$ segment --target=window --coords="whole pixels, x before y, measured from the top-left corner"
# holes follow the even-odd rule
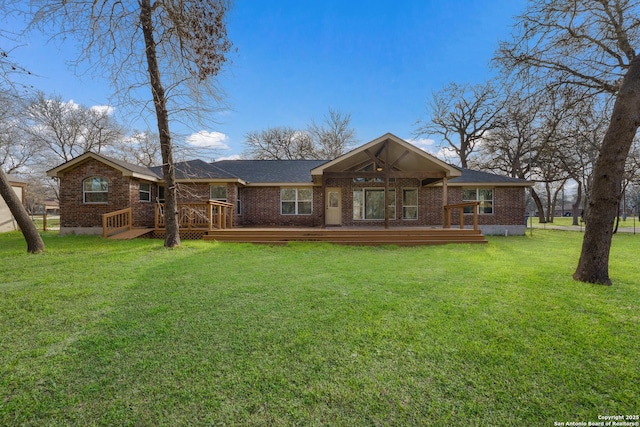
[[[210,200],[215,200],[223,202],[227,202],[227,186],[225,185],[211,185],[210,188]]]
[[[485,188],[470,188],[466,189],[463,189],[463,202],[475,201],[479,201],[478,212],[480,214],[493,214],[493,190]],[[464,207],[464,213],[473,213],[473,207]]]
[[[311,188],[281,188],[281,215],[308,215],[312,214],[312,198],[313,192]]]
[[[384,189],[380,188],[373,188],[371,189],[354,189],[353,194],[353,220],[384,220]],[[389,189],[388,199],[388,213],[389,219],[395,219],[396,213],[395,189]]]
[[[402,209],[402,219],[411,219],[413,220],[418,219],[418,188],[413,188],[409,189],[402,189],[403,204]]]
[[[83,182],[83,203],[107,204],[108,200],[108,182],[105,178],[99,177],[88,177]]]
[[[383,183],[385,182],[384,178],[380,177],[373,177],[365,178],[361,177],[353,178],[353,182],[358,183]],[[369,172],[376,171],[375,163],[371,163],[355,172]],[[395,178],[389,178],[389,183],[395,183]]]
[[[151,187],[149,183],[140,183],[139,186],[139,200],[142,202],[150,202],[151,200]]]
[[[163,186],[158,186],[158,191],[157,202],[160,203],[164,203],[165,201],[165,187]]]

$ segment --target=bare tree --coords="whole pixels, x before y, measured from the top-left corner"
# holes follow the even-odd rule
[[[60,96],[47,96],[39,91],[33,98],[24,113],[23,130],[28,136],[30,145],[37,148],[44,167],[53,167],[88,151],[99,153],[106,148],[115,146],[122,137],[124,132],[119,123],[104,109],[91,108],[77,104],[72,101],[63,101]]]
[[[328,115],[323,116],[323,120],[319,125],[313,119],[307,129],[309,134],[313,137],[315,156],[319,159],[333,159],[338,157],[345,153],[355,145],[357,141],[355,129],[351,128],[351,114],[342,112],[329,108]]]
[[[245,136],[245,144],[247,148],[243,154],[243,157],[254,159],[269,160],[280,160],[311,159],[316,158],[316,153],[311,135],[307,132],[298,130],[288,127],[275,127],[260,131],[254,131],[248,132]]]
[[[148,167],[155,166],[162,164],[162,160],[160,150],[159,138],[158,134],[150,131],[140,132],[142,131],[133,131],[131,135],[122,139],[117,147],[118,151],[112,155],[115,157],[119,157],[128,162]]]
[[[334,159],[348,151],[356,142],[355,130],[351,126],[351,114],[338,111],[330,108],[328,114],[324,116],[322,122],[318,123],[313,119],[306,130],[300,130],[289,127],[275,127],[260,131],[250,131],[245,136],[245,144],[247,148],[243,154],[246,158],[275,160],[288,159]]]
[[[4,200],[19,226],[27,244],[27,251],[30,253],[39,253],[45,251],[45,245],[33,222],[31,221],[25,208],[10,184],[8,178],[3,170],[4,162],[0,164],[0,195]],[[9,98],[15,95],[15,87],[12,83],[10,77],[12,72],[19,68],[11,59],[8,53],[0,49],[0,92],[4,98]],[[0,118],[0,122],[6,118],[3,114]]]
[[[228,0],[129,0],[114,2],[103,0],[88,2],[61,0],[49,0],[27,8],[32,23],[49,32],[55,32],[54,36],[66,37],[71,34],[79,37],[82,50],[78,61],[89,61],[95,71],[105,73],[111,78],[117,94],[124,105],[146,111],[152,110],[156,120],[160,142],[165,189],[166,234],[164,243],[166,247],[180,246],[172,135],[170,128],[170,120],[180,118],[182,124],[201,119],[220,99],[215,80],[231,47],[226,31],[226,16],[230,6]],[[141,94],[140,88],[150,89],[150,96]],[[149,98],[154,106],[149,108]]]
[[[29,143],[28,139],[21,124],[24,117],[22,107],[22,103],[18,98],[4,94],[0,94],[0,163],[3,167],[6,173],[16,173],[22,170],[33,162],[39,147]]]
[[[566,181],[567,175],[560,161],[559,145],[566,140],[565,124],[575,111],[574,106],[577,101],[570,91],[553,88],[536,88],[532,91],[517,86],[520,82],[508,81],[504,83],[511,89],[503,107],[496,120],[496,126],[492,131],[487,133],[473,163],[481,168],[508,174],[510,176],[541,183],[538,189],[543,188],[546,195],[547,207],[545,208],[535,186],[530,188],[531,194],[538,210],[539,221],[543,223],[553,221],[553,204],[559,190],[558,184]]]
[[[580,281],[611,285],[608,268],[614,221],[620,198],[626,158],[640,122],[640,62],[635,53],[640,40],[640,2],[636,0],[550,0],[532,2],[524,14],[518,18],[512,40],[501,44],[497,58],[509,71],[513,70],[539,78],[554,86],[579,86],[587,89],[592,95],[603,94],[616,97],[609,126],[603,140],[593,173],[593,186],[586,214],[586,226],[580,259],[573,277]]]
[[[584,205],[588,206],[591,192],[592,176],[593,170],[608,123],[607,116],[611,116],[610,109],[605,103],[597,103],[595,98],[585,98],[579,103],[565,126],[567,136],[556,145],[556,155],[571,179],[578,183],[575,201],[572,208],[573,225],[578,225],[578,217],[583,216],[582,207],[583,198],[587,201]]]
[[[478,142],[484,138],[486,134],[497,126],[496,119],[502,108],[502,100],[499,93],[491,83],[475,85],[451,83],[441,90],[433,93],[427,107],[429,119],[416,122],[417,128],[414,133],[415,136],[440,136],[457,155],[463,168],[467,168],[469,160]]]

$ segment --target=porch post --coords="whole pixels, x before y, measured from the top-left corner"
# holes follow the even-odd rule
[[[385,229],[389,228],[389,177],[390,173],[389,166],[389,154],[388,141],[385,141],[384,145],[385,153],[384,172],[385,178],[384,201],[384,219]]]
[[[448,203],[448,192],[447,181],[447,177],[444,177],[442,183],[443,183],[442,187],[443,189],[442,193],[443,205],[443,227],[447,226],[447,209],[446,211],[445,207]],[[449,227],[451,225],[449,224],[448,224]]]
[[[324,171],[323,171],[321,179],[321,195],[322,209],[321,220],[322,222],[321,227],[324,228],[326,227],[326,213],[328,208],[326,198],[326,179]],[[312,199],[313,197],[313,187],[312,189]]]

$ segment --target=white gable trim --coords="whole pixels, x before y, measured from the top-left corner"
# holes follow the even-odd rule
[[[402,139],[390,133],[386,133],[380,137],[373,140],[337,158],[311,170],[311,176],[321,176],[325,170],[343,161],[356,154],[360,153],[385,141],[388,140],[401,146],[410,152],[427,160],[445,171],[447,177],[450,178],[456,177],[461,175],[461,171],[458,169],[438,159],[434,156],[409,143]]]

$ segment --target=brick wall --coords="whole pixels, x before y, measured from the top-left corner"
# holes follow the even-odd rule
[[[302,226],[307,227],[323,225],[323,213],[322,190],[320,187],[313,187],[312,215],[282,215],[280,212],[280,187],[246,187],[241,190],[241,198],[243,207],[242,224],[248,226]]]
[[[151,183],[151,202],[140,202],[139,197],[139,187],[140,181],[136,179],[122,176],[121,172],[93,159],[89,160],[66,172],[64,176],[60,181],[60,205],[61,227],[102,227],[102,214],[132,207],[133,225],[137,227],[148,226],[154,226],[154,207],[153,202],[157,194],[157,186]],[[104,204],[83,204],[83,181],[90,177],[101,177],[107,180],[109,184],[108,202]]]
[[[102,214],[130,207],[130,178],[122,176],[122,173],[100,162],[91,159],[71,170],[67,171],[60,181],[60,205],[61,227],[102,227]],[[109,184],[108,202],[104,204],[83,204],[83,180],[92,176],[105,178]]]
[[[130,197],[130,206],[132,207],[133,225],[135,227],[153,227],[155,223],[155,214],[154,203],[158,194],[158,188],[157,184],[145,181],[140,181],[136,179],[131,179],[129,191]],[[149,202],[141,201],[139,193],[141,183],[150,184],[151,197]]]

